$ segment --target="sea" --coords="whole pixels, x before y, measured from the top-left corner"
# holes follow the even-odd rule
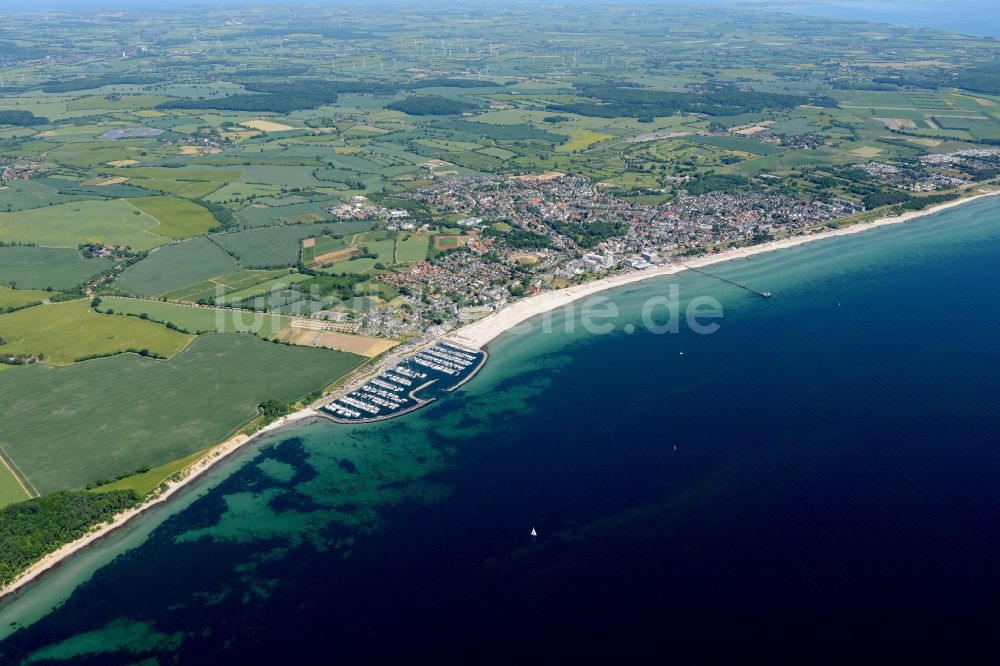
[[[789,0],[778,2],[771,0],[741,0],[747,4],[774,11],[788,12],[818,17],[892,24],[934,29],[966,35],[1000,38],[1000,17],[995,0]]]
[[[767,299],[711,276],[686,272],[605,292],[599,327],[579,307],[494,340],[485,369],[459,390],[401,418],[367,425],[304,423],[250,445],[169,500],[0,604],[0,663],[134,664],[612,662],[824,661],[845,658],[959,659],[1000,654],[996,602],[1000,588],[1000,307],[1000,196],[897,225],[716,265],[708,271],[773,295]],[[717,302],[712,333],[682,317],[677,332],[665,332],[673,292],[679,308]]]

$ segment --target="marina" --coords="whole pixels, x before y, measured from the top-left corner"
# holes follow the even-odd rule
[[[414,410],[432,401],[442,393],[453,391],[472,378],[485,362],[487,355],[485,351],[469,348],[450,342],[443,341],[412,355],[358,387],[335,399],[320,409],[320,414],[336,422],[345,423],[374,422],[396,417]]]

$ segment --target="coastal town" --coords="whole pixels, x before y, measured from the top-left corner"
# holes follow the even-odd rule
[[[376,224],[390,230],[413,230],[455,238],[452,248],[411,265],[381,272],[373,279],[398,291],[400,296],[384,306],[353,309],[352,302],[326,303],[316,317],[349,321],[352,332],[405,339],[439,334],[498,311],[518,299],[608,276],[638,272],[699,256],[835,228],[867,211],[863,199],[840,196],[806,199],[759,188],[691,194],[681,187],[658,204],[629,200],[580,176],[550,173],[534,176],[446,178],[398,196],[435,212],[431,219],[417,222],[402,208],[390,209],[359,198],[329,211],[342,219],[377,219]],[[931,193],[947,188],[958,188],[996,177],[1000,163],[1000,149],[988,148],[925,156],[911,164],[864,163],[856,166],[867,178],[914,193]],[[890,203],[921,200],[904,195]]]

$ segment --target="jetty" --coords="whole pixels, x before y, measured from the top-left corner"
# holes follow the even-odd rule
[[[682,267],[708,277],[716,279],[726,283],[748,291],[757,295],[763,298],[770,298],[772,294],[768,291],[759,291],[741,282],[737,282],[719,275],[714,274],[694,267],[681,264]]]

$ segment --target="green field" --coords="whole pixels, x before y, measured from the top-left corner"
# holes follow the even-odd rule
[[[160,222],[152,231],[159,235],[178,240],[204,234],[219,224],[213,215],[204,207],[189,200],[174,196],[158,196],[127,199],[130,203]]]
[[[128,489],[134,490],[141,495],[147,495],[155,489],[172,475],[184,469],[195,462],[204,454],[206,450],[201,450],[174,461],[151,468],[149,471],[131,476],[94,488],[95,492],[107,492]]]
[[[14,183],[0,187],[0,211],[17,211],[54,205],[76,200],[87,197],[60,194],[57,190],[38,181],[31,180]]]
[[[360,257],[352,259],[341,257],[339,261],[324,264],[320,267],[323,271],[332,273],[349,272],[364,273],[379,263],[389,266],[402,263],[413,263],[426,259],[429,248],[430,233],[383,232],[375,231],[346,236],[342,238],[327,236],[317,236],[314,248],[303,248],[303,261],[318,266],[313,261],[324,254],[352,246],[359,252],[366,250],[376,257]]]
[[[368,239],[358,239],[356,243],[359,247],[363,248],[376,255],[375,261],[387,265],[393,264],[395,260],[395,241],[391,239],[380,240]]]
[[[225,184],[207,181],[172,180],[150,179],[136,179],[131,182],[140,187],[150,190],[183,197],[204,198],[221,188]]]
[[[372,270],[377,262],[377,259],[365,258],[360,258],[336,262],[323,268],[322,272],[331,274],[350,273],[361,274],[366,273]]]
[[[187,197],[203,197],[240,177],[243,172],[238,169],[206,168],[194,166],[187,168],[161,168],[136,166],[116,170],[114,174],[128,177],[136,185],[147,188]]]
[[[388,265],[394,263],[395,243],[392,234],[382,231],[367,232],[350,234],[343,236],[316,236],[314,248],[304,248],[302,257],[305,263],[309,263],[329,253],[349,248],[356,254],[366,249],[371,253],[377,255],[376,261],[384,263]],[[344,260],[349,255],[343,254],[339,259]],[[330,259],[326,259],[324,263],[328,263]]]
[[[130,349],[147,349],[163,356],[171,356],[185,347],[191,341],[191,336],[170,330],[159,324],[131,317],[115,317],[94,312],[86,299],[28,308],[0,316],[0,336],[8,342],[3,347],[4,353],[21,354],[45,353],[45,362],[56,364],[70,364],[80,357],[96,354],[116,353]]]
[[[7,286],[0,285],[0,310],[11,307],[19,307],[31,303],[42,301],[53,295],[52,292],[38,290],[12,289]]]
[[[216,234],[211,237],[219,245],[238,258],[241,265],[248,268],[270,268],[296,265],[302,240],[321,233],[344,234],[354,234],[372,229],[371,221],[353,221],[339,223],[305,224],[282,226],[261,227],[234,233]]]
[[[594,144],[613,137],[611,135],[596,132],[584,129],[574,129],[569,134],[569,139],[564,143],[560,145],[555,149],[559,152],[572,152],[588,148]]]
[[[691,142],[709,145],[727,149],[761,155],[769,155],[783,151],[781,146],[770,143],[765,143],[749,138],[734,136],[693,136],[686,139]]]
[[[331,198],[324,198],[317,201],[306,201],[298,203],[291,203],[291,201],[286,205],[268,206],[260,205],[250,206],[237,211],[237,215],[242,224],[249,227],[268,226],[286,223],[320,222],[328,218],[325,208],[338,200]]]
[[[47,247],[75,248],[82,243],[110,243],[139,250],[147,250],[169,241],[152,230],[157,224],[157,220],[123,200],[95,200],[74,202],[15,212],[0,212],[0,240],[29,243]]]
[[[249,287],[227,293],[222,300],[226,303],[230,303],[249,298],[266,295],[272,292],[284,289],[293,284],[309,280],[312,276],[299,273],[287,273],[278,277],[264,281]]]
[[[317,230],[311,225],[302,225],[263,227],[245,231],[213,235],[212,240],[238,258],[240,264],[247,268],[271,268],[293,266],[297,263],[299,249],[302,239],[315,235]]]
[[[23,489],[19,481],[5,465],[0,465],[0,508],[9,504],[29,499],[29,495]]]
[[[89,167],[95,167],[110,161],[136,158],[139,152],[139,147],[142,142],[136,141],[95,141],[90,142],[70,141],[48,152],[48,155],[67,165],[84,168]]]
[[[171,98],[153,95],[127,95],[110,101],[106,96],[95,96],[77,98],[67,103],[67,110],[106,110],[137,109],[154,106]]]
[[[166,293],[188,285],[204,282],[212,277],[232,273],[239,269],[234,259],[222,249],[207,238],[195,238],[160,248],[138,263],[128,268],[115,283],[116,287],[128,293],[144,296],[152,296]]]
[[[103,312],[112,310],[116,313],[139,315],[145,313],[154,321],[171,323],[191,333],[207,332],[234,333],[250,332],[265,338],[272,338],[291,322],[291,317],[261,313],[252,313],[226,309],[184,305],[151,300],[115,297],[104,297],[99,309]]]
[[[166,299],[193,302],[206,299],[215,303],[220,296],[228,296],[234,292],[252,289],[271,281],[289,276],[288,269],[277,269],[275,270],[242,270],[218,276],[214,276],[209,280],[192,284],[162,294]]]
[[[414,233],[407,235],[403,235],[396,241],[395,256],[395,263],[415,263],[426,259],[429,246],[430,234],[420,233]]]
[[[256,405],[269,398],[289,402],[323,387],[358,366],[364,360],[359,356],[330,350],[272,344],[248,335],[208,334],[197,338],[186,351],[167,362],[125,355],[59,368],[38,364],[11,369],[0,384],[0,401],[7,417],[0,435],[0,447],[16,464],[34,488],[43,493],[79,486],[145,465],[152,467],[172,462],[222,441],[256,414]]]
[[[315,238],[315,243],[313,247],[309,248],[302,247],[302,259],[304,263],[310,263],[317,257],[322,256],[327,253],[342,249],[347,247],[347,242],[344,238],[324,235]]]

